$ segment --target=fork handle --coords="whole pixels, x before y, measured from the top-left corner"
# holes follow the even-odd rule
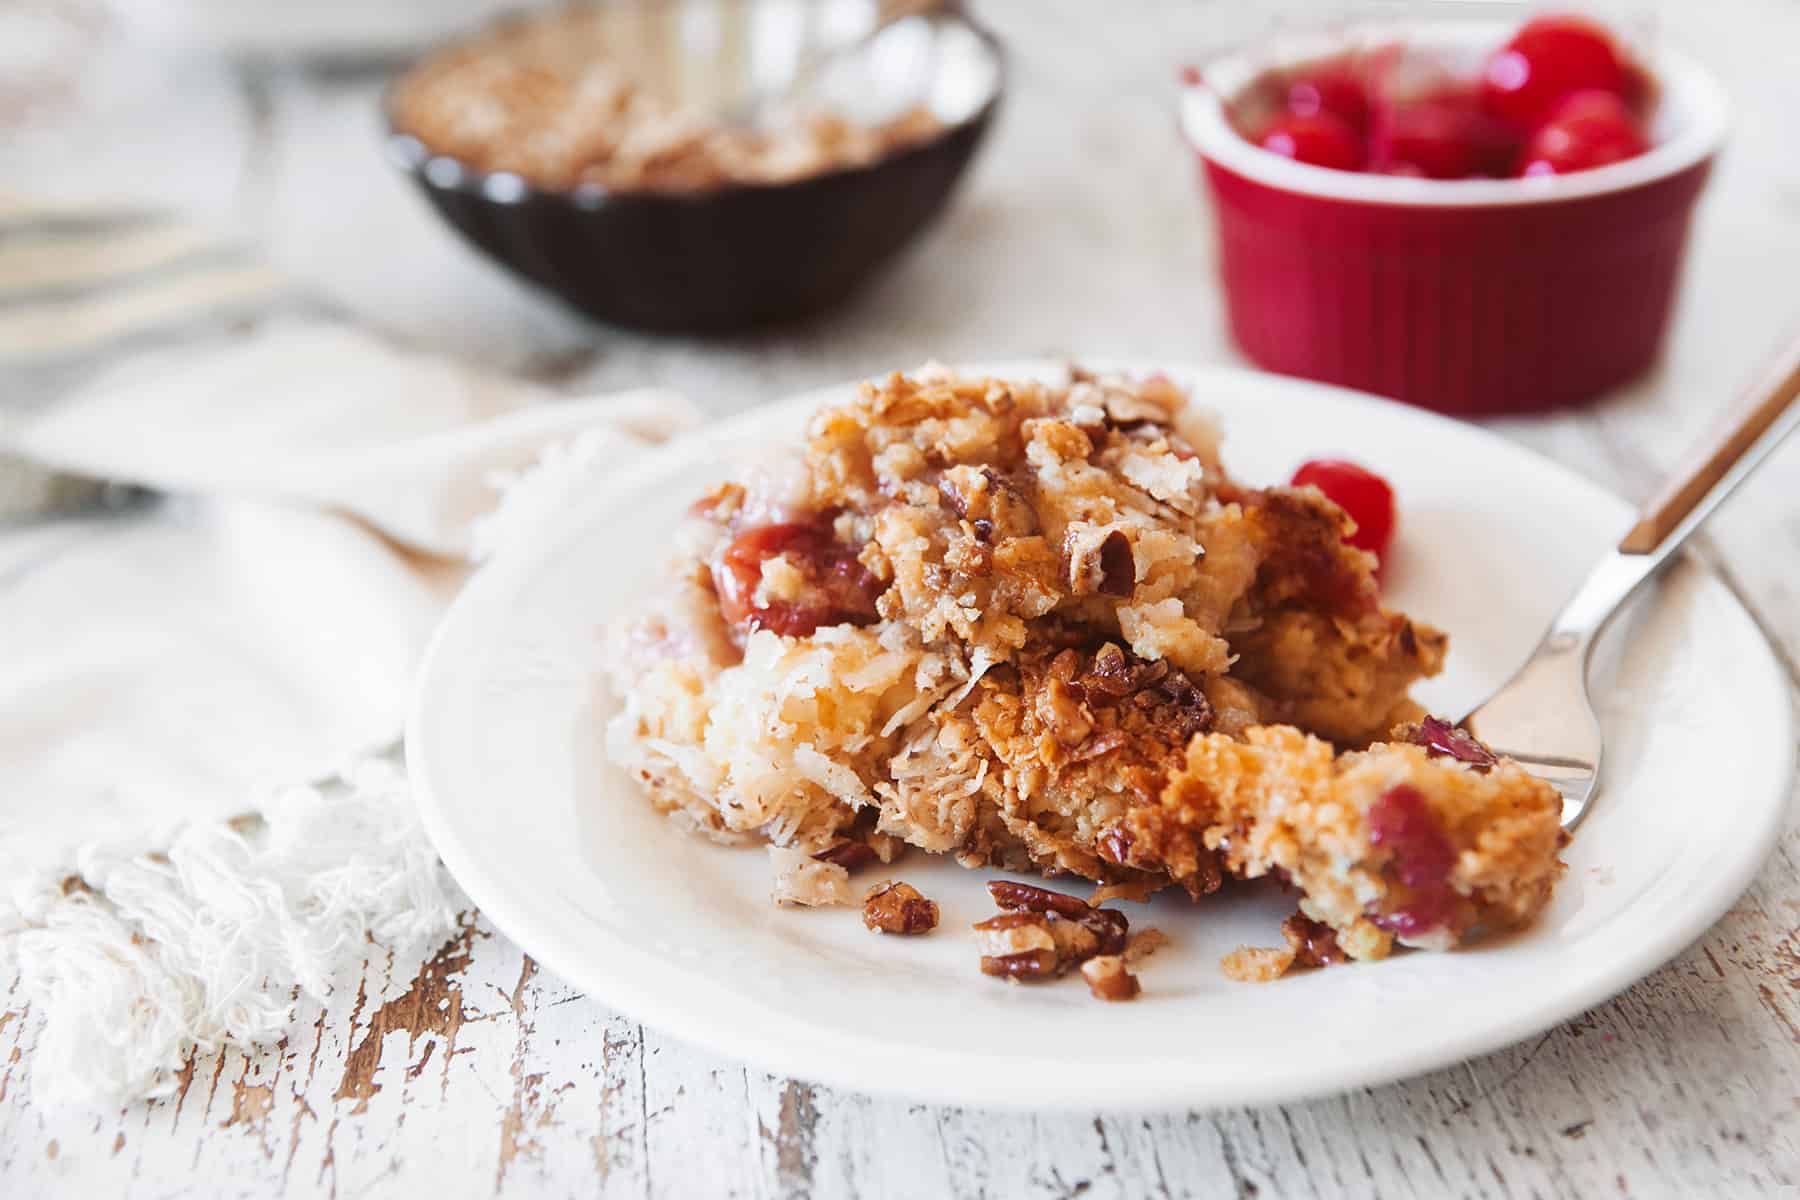
[[[1676,550],[1800,423],[1800,337],[1789,343],[1749,393],[1746,409],[1723,432],[1699,461],[1670,480],[1660,495],[1643,509],[1639,520],[1613,551],[1604,556],[1554,619],[1537,654],[1571,654],[1584,665],[1598,637],[1636,591],[1659,571]]]
[[[1748,393],[1746,410],[1723,431],[1703,458],[1671,479],[1660,494],[1642,510],[1640,519],[1619,544],[1619,554],[1663,558],[1679,546],[1800,423],[1800,407],[1793,402],[1800,396],[1800,339],[1792,340]]]

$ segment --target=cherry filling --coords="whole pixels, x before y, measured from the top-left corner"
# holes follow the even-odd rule
[[[1428,716],[1408,732],[1407,741],[1424,748],[1432,757],[1448,757],[1471,766],[1478,773],[1485,773],[1498,762],[1497,756],[1486,746],[1466,732],[1438,718]]]
[[[1388,852],[1389,903],[1385,911],[1369,913],[1372,923],[1403,938],[1417,937],[1449,925],[1456,914],[1458,897],[1447,881],[1458,856],[1421,792],[1403,783],[1387,790],[1370,808],[1368,815],[1370,845]]]
[[[857,549],[835,540],[827,522],[783,523],[755,527],[742,532],[718,554],[711,567],[722,615],[739,639],[754,629],[767,629],[785,636],[807,636],[822,626],[845,623],[866,624],[877,620],[875,604],[884,587],[858,559]],[[767,562],[782,556],[801,574],[801,584],[796,595],[779,599],[757,599]]]

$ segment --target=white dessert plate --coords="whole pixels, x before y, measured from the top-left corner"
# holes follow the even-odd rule
[[[1788,794],[1794,741],[1785,683],[1767,643],[1727,587],[1699,565],[1682,565],[1614,631],[1598,694],[1607,744],[1608,786],[1566,856],[1570,869],[1546,915],[1529,931],[1453,954],[1404,953],[1386,961],[1299,973],[1268,985],[1233,983],[1218,970],[1221,956],[1241,944],[1276,945],[1291,898],[1246,888],[1196,904],[1172,897],[1125,907],[1135,928],[1159,926],[1173,943],[1141,966],[1142,997],[1111,1006],[1091,999],[1079,978],[1014,987],[979,974],[969,924],[994,912],[982,885],[995,876],[917,852],[856,879],[904,878],[941,903],[941,927],[921,939],[872,935],[853,910],[783,910],[770,905],[767,854],[702,842],[654,814],[630,778],[604,760],[601,725],[613,706],[599,681],[600,624],[654,589],[674,524],[699,493],[770,442],[793,442],[813,409],[851,395],[846,385],[750,412],[625,466],[556,521],[509,548],[469,583],[434,640],[410,723],[407,756],[427,829],[452,873],[491,920],[547,968],[611,1006],[711,1051],[814,1082],[949,1103],[1089,1110],[1271,1103],[1397,1079],[1512,1044],[1605,1000],[1672,958],[1723,914],[1749,883],[1774,841]],[[1224,418],[1226,463],[1248,483],[1282,481],[1305,457],[1353,456],[1393,481],[1402,517],[1387,584],[1392,603],[1451,632],[1449,667],[1419,694],[1436,711],[1458,716],[1506,677],[1592,560],[1631,523],[1628,506],[1579,476],[1481,430],[1339,389],[1235,370],[1163,368]],[[995,369],[1058,378],[1063,369],[1042,362]]]

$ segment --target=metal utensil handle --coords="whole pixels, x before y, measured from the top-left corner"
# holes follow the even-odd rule
[[[848,39],[816,45],[809,42],[792,77],[773,90],[755,91],[729,106],[719,115],[729,125],[755,125],[765,109],[805,91],[823,71],[826,65],[863,49],[894,25],[910,17],[940,14],[954,16],[961,12],[963,0],[877,0],[873,23],[868,29]],[[824,14],[815,10],[813,32],[817,31]]]
[[[1800,422],[1800,407],[1793,403],[1800,394],[1800,337],[1790,343],[1748,394],[1750,403],[1745,412],[1724,431],[1703,458],[1670,480],[1661,494],[1643,509],[1640,520],[1617,546],[1620,554],[1664,558],[1685,540]]]
[[[1639,521],[1612,552],[1606,555],[1554,619],[1539,652],[1571,651],[1584,663],[1599,635],[1631,596],[1643,585],[1800,422],[1800,337],[1790,343],[1747,394],[1749,403],[1691,468],[1677,472],[1656,499],[1643,508]]]

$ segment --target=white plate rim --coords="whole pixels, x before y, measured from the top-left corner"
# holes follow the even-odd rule
[[[1041,1077],[1022,1081],[1004,1074],[946,1070],[943,1061],[887,1062],[859,1042],[830,1034],[798,1050],[795,1039],[747,1028],[704,1003],[671,1003],[666,990],[638,983],[638,973],[615,966],[622,956],[656,973],[649,955],[624,943],[607,947],[615,965],[604,971],[593,966],[594,948],[582,946],[517,900],[517,882],[491,870],[451,820],[428,750],[434,682],[445,668],[468,613],[488,589],[499,588],[505,563],[529,561],[534,548],[551,542],[566,522],[553,520],[528,534],[473,577],[433,634],[421,669],[406,732],[407,764],[422,825],[453,876],[493,925],[556,975],[580,987],[611,1008],[698,1048],[778,1074],[868,1094],[886,1094],[930,1102],[1014,1109],[1140,1111],[1278,1103],[1389,1083],[1503,1048],[1570,1019],[1616,995],[1680,954],[1723,916],[1755,878],[1779,835],[1795,768],[1794,712],[1787,690],[1777,713],[1784,759],[1776,785],[1752,812],[1761,819],[1742,824],[1728,859],[1687,902],[1680,915],[1613,961],[1607,972],[1520,1006],[1506,1019],[1491,1021],[1450,1043],[1382,1049],[1379,1054],[1320,1064],[1300,1082],[1290,1072],[1218,1086],[1204,1074],[1161,1088],[1125,1080],[1114,1089],[1086,1087],[1078,1096],[1045,1088]],[[1600,486],[1540,454],[1473,426],[1348,389],[1232,367],[1076,359],[1100,370],[1160,371],[1209,385],[1285,389],[1348,404],[1403,410],[1410,417],[1466,433],[1475,432],[1536,460],[1596,505],[1629,515],[1630,506]],[[746,411],[650,453],[622,470],[575,511],[584,512],[659,470],[665,455],[688,455],[696,444],[728,443],[741,430],[791,410],[815,408],[825,399],[844,395],[841,382]],[[966,368],[995,374],[1056,372],[1067,360],[1029,360]],[[1770,668],[1780,671],[1765,635],[1751,623]],[[1750,621],[1737,594],[1724,584],[1732,604]]]

